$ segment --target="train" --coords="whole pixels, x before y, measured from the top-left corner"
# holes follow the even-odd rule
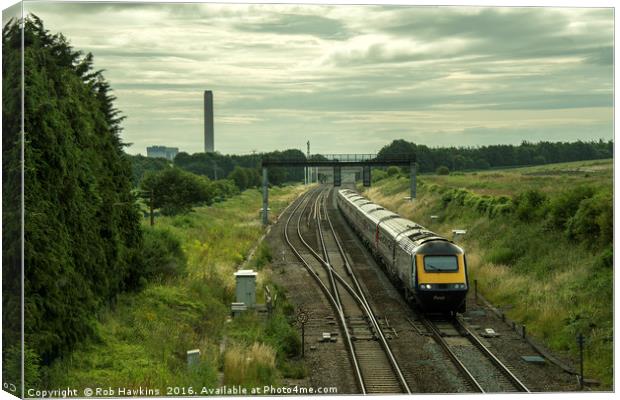
[[[466,312],[466,297],[469,286],[465,253],[463,249],[451,241],[367,199],[354,190],[340,189],[337,193],[337,206],[349,224],[384,267],[390,278],[401,287],[407,300],[418,305],[421,310],[428,313],[445,313],[453,315]]]

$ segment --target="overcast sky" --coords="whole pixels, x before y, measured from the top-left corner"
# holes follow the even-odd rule
[[[354,6],[187,4],[81,4],[28,2],[25,10],[41,17],[50,31],[63,33],[77,49],[94,53],[96,69],[103,68],[117,98],[117,106],[125,114],[123,141],[133,143],[128,152],[145,154],[146,145],[168,145],[193,154],[203,150],[203,89],[214,91],[216,150],[226,154],[304,147],[306,140],[311,140],[313,153],[375,152],[393,139],[402,138],[429,146],[490,144],[545,140],[566,141],[613,138],[613,13],[612,9]]]

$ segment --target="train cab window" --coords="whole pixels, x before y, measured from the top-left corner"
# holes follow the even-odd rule
[[[457,257],[452,255],[450,256],[432,256],[428,255],[424,257],[424,268],[426,272],[451,272],[458,271]]]

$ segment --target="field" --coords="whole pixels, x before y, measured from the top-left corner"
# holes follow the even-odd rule
[[[467,235],[458,242],[465,248],[471,278],[477,279],[482,293],[515,320],[526,325],[529,332],[557,352],[575,360],[577,354],[576,335],[582,333],[587,337],[585,368],[586,375],[600,380],[603,388],[610,389],[613,383],[613,311],[612,188],[613,164],[611,160],[546,165],[526,168],[460,173],[446,176],[426,175],[419,176],[418,197],[413,203],[403,198],[409,195],[409,178],[399,173],[388,177],[378,172],[374,185],[364,193],[371,199],[449,238],[453,229],[467,229]],[[430,215],[438,215],[438,220],[431,220]]]
[[[229,321],[230,304],[234,299],[234,271],[243,264],[258,271],[257,303],[263,303],[263,288],[269,283],[269,262],[271,257],[266,246],[259,246],[249,261],[248,255],[262,233],[258,211],[261,206],[261,192],[252,188],[227,201],[208,207],[201,207],[188,214],[171,217],[157,217],[154,229],[144,223],[144,231],[166,232],[181,243],[182,258],[170,260],[170,264],[186,263],[183,273],[157,282],[148,282],[138,293],[125,293],[100,316],[97,326],[98,338],[81,343],[76,350],[39,372],[43,386],[53,388],[66,386],[79,389],[90,387],[156,388],[165,396],[167,387],[214,387],[223,383],[248,386],[277,383],[284,376],[303,376],[305,371],[294,359],[299,347],[299,336],[287,319],[287,304],[283,292],[271,318],[265,320],[251,315]],[[272,219],[305,188],[299,186],[270,189]],[[186,350],[201,349],[200,363],[190,368],[186,364]]]
[[[482,195],[513,195],[520,191],[531,189],[536,189],[546,193],[552,192],[575,185],[585,185],[602,186],[609,185],[613,177],[613,160],[595,160],[552,164],[529,167],[460,173],[456,172],[446,176],[432,175],[423,175],[422,179],[429,183],[435,183],[444,187],[468,189]]]

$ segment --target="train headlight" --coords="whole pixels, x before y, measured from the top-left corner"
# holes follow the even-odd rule
[[[453,286],[457,289],[464,289],[466,288],[466,284],[456,284]]]
[[[420,285],[421,289],[430,289],[432,288],[431,284],[422,284]]]

